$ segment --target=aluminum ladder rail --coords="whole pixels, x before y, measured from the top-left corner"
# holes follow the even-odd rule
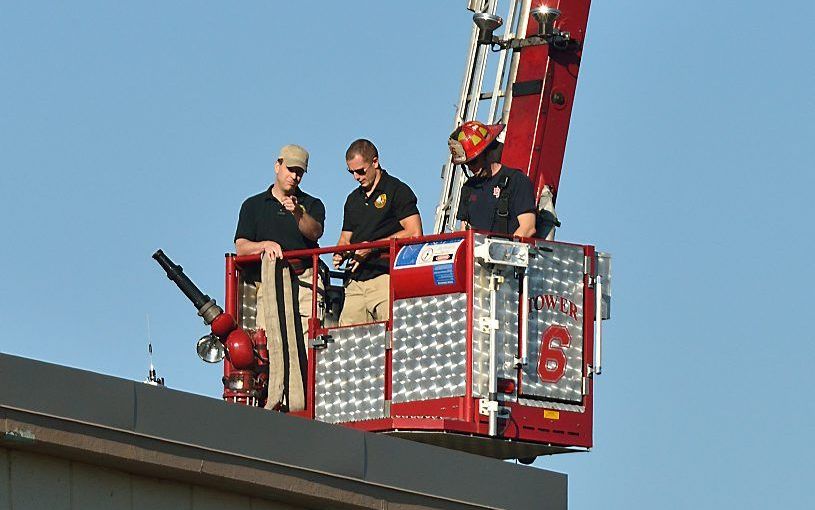
[[[503,49],[497,52],[492,52],[488,45],[478,45],[478,28],[473,25],[459,100],[454,119],[453,129],[468,121],[476,119],[480,105],[485,101],[490,101],[485,120],[487,124],[508,122],[512,96],[512,89],[520,55],[517,50]],[[455,216],[459,203],[461,189],[466,179],[462,171],[456,171],[449,154],[441,172],[442,185],[441,194],[435,215],[434,233],[450,232],[456,230],[457,221]],[[504,19],[502,39],[507,40],[518,36],[523,37],[526,32],[532,0],[508,0],[503,11],[507,13]],[[497,12],[501,0],[468,0],[468,11],[493,13]],[[484,91],[484,81],[490,55],[497,57],[494,82],[490,90]],[[501,108],[499,116],[499,102],[503,99]],[[511,50],[511,59],[507,56]]]

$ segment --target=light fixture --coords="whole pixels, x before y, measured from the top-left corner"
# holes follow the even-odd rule
[[[538,24],[538,36],[551,36],[555,34],[554,24],[561,14],[561,11],[555,8],[543,5],[532,10],[531,13]]]
[[[475,247],[474,252],[474,256],[484,264],[493,264],[505,266],[524,267],[528,267],[529,249],[527,244],[498,238],[486,238],[483,243]]]
[[[216,363],[221,361],[224,359],[226,352],[224,346],[217,336],[209,334],[200,338],[196,344],[196,350],[200,359],[208,363]]]
[[[499,16],[492,14],[479,12],[473,15],[473,21],[479,29],[478,40],[478,44],[492,44],[493,40],[493,32],[503,24],[503,19]]]
[[[494,36],[493,32],[503,24],[503,18],[494,14],[483,12],[476,12],[473,16],[473,20],[478,29],[477,40],[478,44],[490,46],[492,51],[501,51],[509,49],[518,50],[528,47],[549,44],[561,51],[578,49],[580,45],[578,41],[573,40],[568,32],[563,32],[554,26],[555,22],[560,18],[561,12],[558,8],[542,5],[530,10],[530,16],[534,18],[538,25],[536,34],[524,37],[520,35],[504,39]]]

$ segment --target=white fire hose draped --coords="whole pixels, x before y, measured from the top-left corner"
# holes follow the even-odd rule
[[[288,263],[265,254],[262,258],[261,275],[261,289],[258,305],[264,319],[269,357],[269,381],[266,408],[272,409],[283,403],[288,411],[297,411],[305,409],[305,379],[307,371],[307,355],[298,302],[298,279]]]

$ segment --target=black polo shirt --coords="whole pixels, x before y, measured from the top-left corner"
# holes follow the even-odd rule
[[[522,171],[502,166],[500,170],[493,176],[483,178],[474,176],[467,180],[463,186],[469,190],[462,189],[462,196],[456,216],[460,220],[465,221],[475,230],[495,231],[498,226],[495,220],[498,199],[501,189],[499,185],[504,176],[508,176],[507,190],[509,194],[509,232],[501,232],[511,234],[519,227],[518,215],[536,211],[535,198],[532,184],[529,178]],[[468,192],[469,199],[464,201]]]
[[[241,207],[234,240],[241,238],[254,242],[265,241],[276,241],[284,251],[314,248],[318,247],[318,243],[303,236],[298,227],[294,215],[285,209],[281,203],[271,193],[273,185],[265,191],[249,198],[244,201]],[[323,203],[318,199],[304,192],[298,188],[295,193],[298,203],[303,206],[309,215],[323,226],[325,218],[325,208]],[[259,274],[247,274],[246,279],[256,277],[259,281]]]
[[[382,169],[379,181],[371,194],[367,196],[365,190],[360,186],[349,194],[344,205],[344,214],[342,230],[351,232],[351,243],[356,243],[383,239],[403,229],[399,221],[418,213],[416,196],[408,186]],[[364,281],[388,272],[388,260],[374,255],[350,276],[355,280]]]

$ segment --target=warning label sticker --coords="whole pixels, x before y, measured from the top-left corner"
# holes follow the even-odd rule
[[[438,241],[412,245],[403,246],[397,255],[394,265],[394,269],[402,269],[411,267],[432,266],[444,264],[451,264],[450,270],[452,273],[452,264],[455,260],[455,255],[459,247],[464,240],[462,239],[450,239],[452,240]]]
[[[450,285],[455,284],[455,277],[453,269],[453,263],[443,264],[435,265],[433,268],[434,283],[437,285]]]

